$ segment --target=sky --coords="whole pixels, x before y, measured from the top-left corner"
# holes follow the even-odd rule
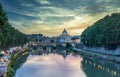
[[[0,0],[0,2],[2,5],[7,14],[9,21],[10,24],[17,29],[22,32],[26,34],[34,34],[41,33],[45,35],[46,36],[56,36],[60,35],[64,28],[67,29],[68,33],[71,35],[79,35],[89,26],[90,26],[100,19],[101,19],[105,16],[112,13],[120,13],[120,0]]]

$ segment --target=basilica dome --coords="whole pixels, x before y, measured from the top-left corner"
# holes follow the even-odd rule
[[[67,35],[68,34],[65,28],[62,33],[62,35]]]

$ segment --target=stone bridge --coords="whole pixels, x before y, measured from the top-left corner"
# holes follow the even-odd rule
[[[29,46],[37,46],[41,47],[45,46],[50,47],[56,47],[58,45],[63,45],[61,46],[66,47],[67,42],[66,44],[66,42],[62,43],[47,43],[35,42],[31,42],[30,41]],[[74,43],[72,42],[69,43],[74,47]]]

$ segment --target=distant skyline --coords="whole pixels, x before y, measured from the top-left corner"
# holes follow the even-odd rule
[[[0,2],[2,5],[7,14],[9,21],[10,24],[17,29],[22,32],[28,34],[41,33],[45,35],[46,36],[55,36],[60,35],[60,34],[64,29],[65,28],[71,36],[72,35],[80,35],[84,29],[91,25],[98,20],[109,14],[114,13],[120,13],[120,0],[0,0]]]

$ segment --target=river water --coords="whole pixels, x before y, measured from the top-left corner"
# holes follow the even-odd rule
[[[120,64],[115,63],[106,61],[105,60],[95,59],[95,60],[81,55],[78,53],[67,51],[63,49],[49,49],[47,50],[33,50],[33,52],[28,58],[26,62],[18,69],[16,73],[16,77],[120,77]]]

